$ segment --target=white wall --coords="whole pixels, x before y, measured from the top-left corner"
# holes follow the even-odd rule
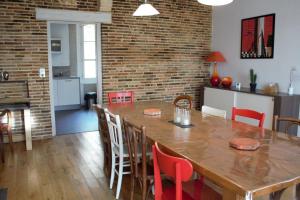
[[[61,53],[52,53],[52,66],[70,66],[70,56],[69,37],[69,28],[67,24],[51,24],[51,38],[57,39],[61,39],[62,51]]]
[[[295,83],[295,93],[300,94],[300,0],[235,0],[233,3],[226,6],[216,7],[213,8],[213,28],[212,49],[217,50],[222,52],[227,60],[227,62],[219,65],[219,71],[222,76],[232,76],[234,81],[241,82],[243,87],[249,87],[249,71],[251,67],[258,73],[258,87],[262,87],[265,83],[275,82],[279,83],[280,91],[287,92],[289,81],[289,72],[292,67],[297,67],[297,80]],[[268,14],[272,13],[276,13],[274,59],[258,59],[244,60],[240,59],[241,24],[241,19],[251,17]]]

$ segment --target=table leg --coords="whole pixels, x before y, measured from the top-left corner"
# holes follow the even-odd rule
[[[241,196],[232,191],[225,189],[223,189],[223,198],[221,199],[226,200],[250,200],[254,199],[252,198],[252,194],[247,195],[244,197]]]
[[[24,109],[24,118],[25,132],[26,148],[26,150],[32,150],[32,143],[31,126],[31,116],[30,109]]]

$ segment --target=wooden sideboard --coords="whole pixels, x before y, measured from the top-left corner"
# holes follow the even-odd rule
[[[300,99],[300,95],[289,95],[285,93],[280,93],[273,95],[264,93],[262,90],[258,90],[255,92],[250,92],[249,88],[241,88],[240,90],[233,88],[232,89],[216,88],[209,86],[204,86],[201,88],[200,99],[200,108],[205,105],[225,110],[227,111],[227,118],[231,118],[231,110],[233,106],[241,108],[253,109],[265,113],[266,117],[264,128],[271,129],[274,115],[287,116],[295,118],[299,118]],[[296,126],[291,128],[290,133],[294,135],[300,134],[300,130],[298,131]],[[278,124],[279,131],[284,132],[285,121]],[[239,121],[243,121],[254,125],[255,122],[248,119],[242,119]]]

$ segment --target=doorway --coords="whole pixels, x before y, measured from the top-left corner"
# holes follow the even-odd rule
[[[49,80],[51,89],[51,109],[54,120],[55,132],[52,135],[60,135],[94,131],[98,131],[98,124],[96,112],[91,109],[91,103],[102,103],[101,62],[101,46],[100,42],[101,34],[100,24],[90,23],[49,22],[48,21],[49,68],[50,75]],[[91,101],[95,98],[95,102]]]

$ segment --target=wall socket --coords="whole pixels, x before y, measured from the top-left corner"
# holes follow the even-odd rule
[[[45,78],[46,77],[46,73],[45,68],[43,68],[43,67],[39,69],[39,77],[41,78]]]

